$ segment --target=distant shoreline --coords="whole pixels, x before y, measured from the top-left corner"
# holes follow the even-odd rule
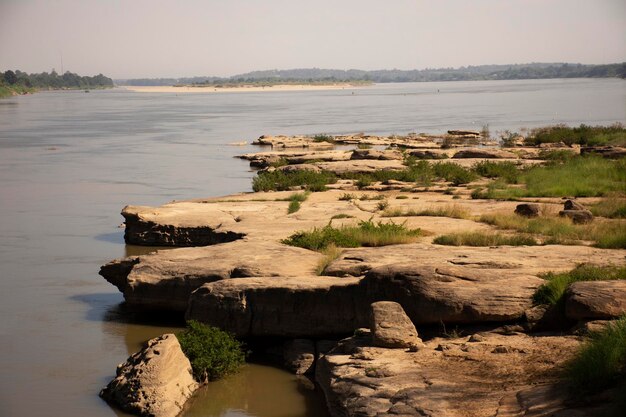
[[[280,84],[268,86],[249,85],[237,86],[225,86],[221,87],[213,86],[119,86],[131,92],[148,93],[208,93],[231,92],[260,92],[283,91],[298,91],[321,90],[328,90],[351,89],[367,87],[369,85],[363,84],[337,83],[335,84],[318,85],[308,84]]]

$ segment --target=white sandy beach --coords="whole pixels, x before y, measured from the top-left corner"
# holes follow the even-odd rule
[[[205,87],[177,86],[121,86],[126,90],[143,93],[208,93],[231,92],[260,92],[283,91],[327,90],[350,89],[354,89],[368,87],[368,85],[353,85],[346,83],[340,84],[318,85],[287,85],[257,86],[220,87],[209,86]]]

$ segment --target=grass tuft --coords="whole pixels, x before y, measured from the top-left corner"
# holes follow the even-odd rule
[[[319,262],[316,269],[316,274],[320,276],[323,275],[327,267],[342,254],[342,250],[335,245],[331,243],[319,252],[324,256]]]
[[[432,207],[421,210],[410,209],[405,211],[400,208],[391,209],[385,210],[382,214],[383,217],[401,217],[422,216],[443,217],[447,217],[461,219],[466,219],[470,217],[469,212],[464,208],[455,204],[453,205],[449,205],[436,207]]]
[[[229,334],[217,328],[192,320],[187,323],[188,328],[177,336],[183,351],[191,363],[193,369],[194,377],[201,382],[213,381],[227,374],[237,371],[239,367],[245,363],[245,355],[241,343]]]
[[[472,246],[476,247],[489,246],[531,246],[539,244],[534,238],[526,235],[508,235],[490,232],[463,232],[461,233],[454,233],[440,236],[434,239],[432,243],[436,244],[454,246]]]
[[[359,222],[358,225],[343,226],[336,228],[329,224],[322,228],[315,228],[309,231],[300,231],[283,240],[282,243],[303,248],[320,251],[332,244],[338,247],[382,246],[395,244],[408,243],[415,241],[421,234],[421,229],[409,229],[403,224],[396,224],[392,222],[386,223],[379,222],[375,223],[372,220]]]

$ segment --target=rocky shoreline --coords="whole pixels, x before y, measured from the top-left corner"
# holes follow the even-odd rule
[[[581,404],[569,402],[556,373],[579,347],[583,336],[572,332],[591,322],[598,326],[626,312],[626,281],[575,282],[565,295],[565,318],[553,319],[553,309],[533,303],[533,294],[544,282],[541,273],[569,271],[582,263],[626,266],[626,249],[599,249],[588,244],[533,246],[443,246],[432,243],[434,238],[452,232],[493,232],[496,227],[476,220],[484,214],[513,213],[521,202],[472,199],[470,185],[440,181],[426,187],[394,179],[358,186],[356,180],[341,177],[324,191],[310,193],[295,212],[288,212],[289,198],[299,190],[246,193],[223,197],[174,202],[158,207],[125,206],[125,242],[139,245],[180,247],[113,261],[101,267],[100,274],[119,289],[130,307],[144,310],[169,311],[226,330],[245,340],[263,339],[282,355],[286,367],[297,373],[311,375],[324,392],[332,416],[502,416],[593,415],[604,403],[591,401]],[[541,148],[522,146],[505,149],[471,131],[450,131],[446,136],[418,135],[386,137],[355,135],[318,138],[304,137],[260,137],[256,144],[272,146],[272,150],[240,156],[267,172],[329,172],[338,175],[405,170],[407,156],[434,163],[443,160],[467,167],[486,160],[508,161],[517,165],[542,164]],[[287,245],[282,241],[297,232],[330,226],[354,225],[361,221],[388,222],[391,210],[401,213],[453,208],[464,216],[409,215],[390,220],[423,232],[412,242],[385,246],[344,248],[332,259],[319,252]],[[146,405],[125,407],[141,415],[177,415],[196,386],[184,378],[176,393],[156,394],[177,405],[159,410]],[[559,212],[565,200],[554,198],[527,198],[543,212]],[[102,397],[119,405],[129,401],[115,392],[114,380]],[[622,147],[597,150],[604,157],[619,157]],[[595,152],[590,148],[554,146],[574,154]],[[146,352],[131,356],[130,363],[146,364]],[[174,367],[180,378],[190,371],[180,360]],[[149,372],[151,381],[133,382],[136,391],[158,378]],[[598,198],[578,198],[574,202],[586,207]],[[356,149],[332,149],[350,144]],[[147,349],[154,349],[155,341],[150,341]],[[127,372],[119,369],[117,380]]]

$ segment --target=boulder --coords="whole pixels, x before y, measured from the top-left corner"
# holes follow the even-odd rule
[[[559,212],[559,217],[565,217],[569,218],[576,224],[584,224],[592,222],[594,218],[593,214],[588,210],[581,210],[577,209],[575,210],[563,210]]]
[[[568,288],[565,294],[565,306],[566,316],[571,319],[576,320],[610,319],[617,318],[626,313],[626,281],[622,280],[614,280],[610,281],[583,281],[572,283]]]
[[[538,217],[540,213],[540,205],[535,203],[524,203],[516,206],[515,213],[522,216],[527,217]]]
[[[295,338],[319,338],[330,335],[346,335],[367,323],[367,304],[362,294],[359,294],[359,279],[316,276],[303,276],[301,277],[272,277],[229,279],[206,284],[194,291],[189,302],[186,318],[203,322],[230,332],[239,337],[272,336]]]
[[[446,159],[450,156],[448,154],[445,150],[431,149],[433,150],[424,149],[426,150],[418,149],[413,150],[408,150],[408,154],[418,159]]]
[[[399,303],[387,301],[379,301],[371,304],[371,316],[370,327],[374,345],[389,348],[407,348],[416,346],[421,343],[417,331],[415,327],[402,308]]]
[[[489,159],[517,159],[518,155],[512,152],[507,151],[500,149],[474,148],[470,149],[466,149],[456,152],[453,156],[454,159],[470,158]]]
[[[184,312],[187,308],[188,300],[192,292],[204,284],[215,281],[234,278],[268,276],[287,276],[307,273],[314,274],[321,255],[315,252],[270,241],[257,241],[252,244],[246,241],[239,241],[226,244],[206,247],[173,249],[140,256],[115,260],[101,267],[100,274],[122,292],[127,303],[132,307],[153,310],[163,310]]]
[[[423,267],[412,264],[388,265],[372,269],[364,278],[361,285],[365,286],[368,297],[372,300],[392,300],[399,303],[414,324],[501,322],[518,320],[531,305],[533,292],[544,281],[535,276],[522,274],[515,271],[501,271],[473,270],[468,268],[447,266],[433,267]]]
[[[283,348],[283,353],[284,365],[295,374],[300,375],[311,373],[314,371],[314,365],[316,357],[315,351],[315,343],[309,339],[293,339],[284,343]]]
[[[569,199],[565,201],[564,206],[564,210],[588,210],[583,205],[573,200]]]
[[[149,341],[144,349],[130,356],[126,362],[118,366],[116,376],[99,394],[102,398],[128,412],[144,416],[165,417],[176,417],[181,411],[184,404],[192,395],[199,385],[194,379],[190,362],[182,351],[179,342],[174,334],[166,334]]]
[[[181,203],[176,203],[159,207],[131,206],[125,206],[121,213],[125,220],[125,231],[124,238],[127,244],[158,246],[203,246],[234,241],[242,238],[246,235],[230,229],[236,224],[236,220],[230,215],[209,204]]]
[[[370,160],[402,160],[403,156],[401,152],[396,150],[386,150],[364,149],[357,149],[352,152],[352,155],[350,159],[355,160],[369,159]]]

